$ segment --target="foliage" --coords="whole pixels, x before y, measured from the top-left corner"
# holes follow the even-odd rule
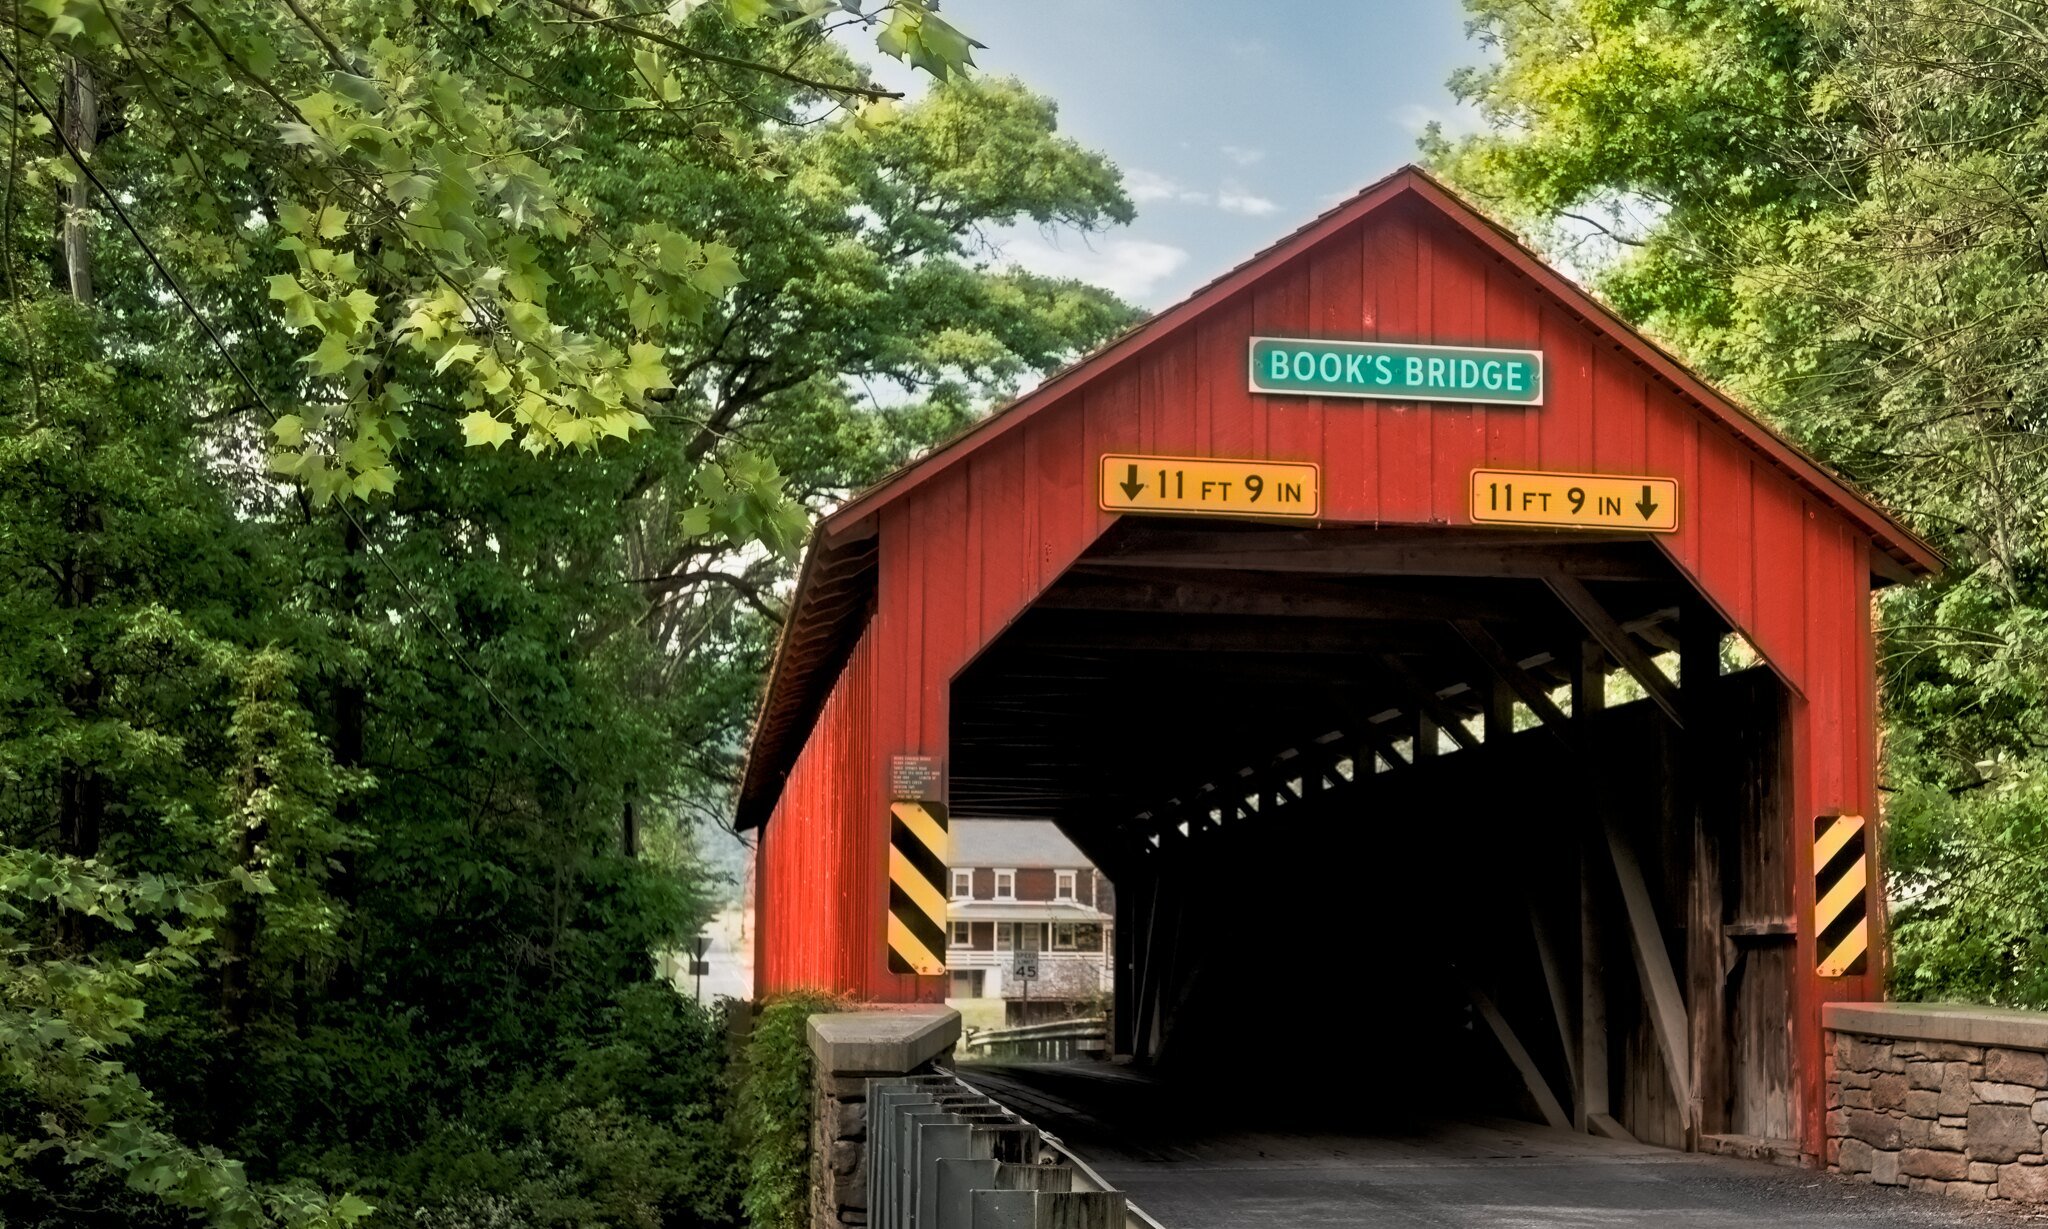
[[[805,1026],[810,1015],[836,1008],[832,999],[798,994],[773,1001],[762,1007],[747,1044],[737,1085],[736,1120],[745,1162],[744,1188],[741,1199],[748,1225],[755,1229],[799,1229],[806,1222],[814,1070]]]
[[[2048,920],[2037,831],[2048,746],[2048,469],[2048,373],[2041,347],[2048,330],[2048,144],[2048,5],[1967,0],[1745,0],[1717,5],[1597,0],[1467,0],[1477,31],[1504,52],[1496,65],[1462,74],[1453,84],[1491,120],[1491,130],[1459,143],[1434,135],[1428,152],[1455,179],[1580,263],[1619,311],[1644,324],[1927,533],[1955,564],[1940,580],[1887,594],[1881,604],[1899,991],[2048,1005],[2038,966]]]
[[[855,10],[798,0],[714,0],[637,14],[561,0],[426,6],[346,0],[186,0],[173,6],[34,0],[10,17],[6,183],[0,189],[0,828],[0,1200],[19,1226],[462,1225],[658,1226],[731,1223],[742,1189],[716,1023],[652,980],[652,957],[694,934],[716,902],[684,824],[719,809],[807,515],[955,429],[981,405],[1123,327],[1132,313],[1101,292],[1003,267],[979,234],[1019,220],[1093,228],[1131,216],[1113,167],[1057,135],[1052,107],[1016,83],[961,76],[972,45],[920,3]],[[925,100],[890,107],[823,32],[851,20],[944,80]]]

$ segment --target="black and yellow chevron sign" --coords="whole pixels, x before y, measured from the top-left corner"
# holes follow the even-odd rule
[[[946,807],[938,802],[899,801],[891,803],[887,939],[891,972],[938,976],[946,970],[948,821]]]
[[[1832,978],[1861,974],[1866,970],[1870,936],[1868,889],[1870,880],[1865,819],[1857,815],[1823,816],[1816,820],[1814,852],[1816,895],[1815,920],[1819,977]]]

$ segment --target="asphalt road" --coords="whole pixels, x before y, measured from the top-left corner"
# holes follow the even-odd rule
[[[2041,1226],[2048,1217],[2007,1212],[1772,1165],[1619,1143],[1507,1120],[1359,1122],[1351,1113],[1250,1111],[1214,1082],[1178,1089],[1109,1065],[1035,1066],[964,1065],[959,1074],[1064,1142],[1166,1229],[1320,1229],[1337,1226],[1550,1229],[1758,1227],[1797,1229],[1843,1226]]]

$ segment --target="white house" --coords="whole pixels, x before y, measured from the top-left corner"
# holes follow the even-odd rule
[[[997,1027],[1092,1013],[1103,1009],[1112,987],[1114,906],[1111,885],[1052,822],[1031,820],[955,821],[951,826],[948,967],[952,983],[948,1002],[960,1010],[968,1027]],[[1018,950],[1037,952],[1037,978],[1021,979],[1014,975]]]

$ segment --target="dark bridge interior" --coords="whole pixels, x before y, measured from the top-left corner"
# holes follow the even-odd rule
[[[1791,951],[1782,689],[1767,668],[1745,668],[1739,640],[1649,540],[1475,530],[1308,529],[1127,517],[954,682],[951,805],[958,818],[1052,818],[1117,885],[1117,1052],[1201,1079],[1265,1057],[1284,1012],[1293,1042],[1329,1058],[1307,1100],[1326,1100],[1348,1081],[1412,1105],[1411,1080],[1432,1099],[1678,1146],[1701,1133],[1793,1137],[1786,1003]]]

